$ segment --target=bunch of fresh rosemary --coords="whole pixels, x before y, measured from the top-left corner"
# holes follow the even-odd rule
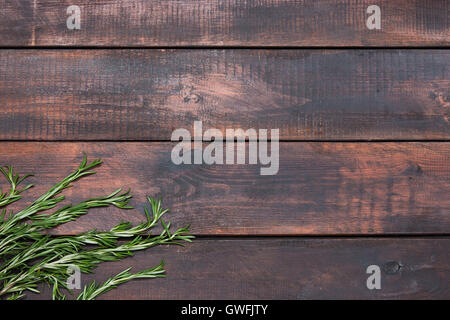
[[[104,197],[94,198],[72,205],[68,205],[52,211],[64,198],[60,193],[81,177],[96,173],[90,170],[101,164],[101,160],[95,160],[88,164],[86,154],[78,168],[24,209],[16,213],[11,212],[7,215],[6,208],[2,209],[0,217],[0,298],[15,299],[21,298],[27,290],[38,293],[38,284],[45,283],[52,287],[53,299],[66,299],[61,289],[69,290],[67,285],[68,269],[75,266],[83,273],[89,273],[101,262],[118,260],[133,255],[135,251],[142,250],[161,244],[179,244],[183,241],[190,242],[193,237],[187,227],[170,232],[170,223],[165,224],[161,217],[169,210],[161,208],[161,202],[148,197],[150,209],[144,208],[147,221],[134,227],[128,222],[122,222],[106,232],[93,231],[71,236],[50,236],[43,231],[73,220],[87,213],[89,208],[112,206],[123,209],[132,209],[129,205],[130,194],[119,189]],[[91,283],[85,287],[77,299],[84,300],[92,299],[131,279],[164,277],[163,261],[158,266],[136,273],[130,273],[128,268],[102,284]],[[33,186],[28,185],[20,189],[19,186],[28,176],[21,177],[13,172],[12,166],[0,169],[10,184],[9,192],[0,191],[0,208],[19,200],[22,192]],[[155,236],[147,232],[161,222],[163,231]],[[129,239],[125,242],[119,241],[123,239]]]

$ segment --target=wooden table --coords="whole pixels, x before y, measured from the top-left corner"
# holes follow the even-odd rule
[[[143,222],[142,208],[148,195],[161,196],[170,211],[168,218],[176,227],[189,223],[197,239],[185,247],[166,246],[154,248],[125,260],[100,266],[95,274],[82,277],[83,284],[93,279],[101,281],[131,265],[138,271],[165,259],[168,278],[130,282],[101,297],[110,299],[450,299],[450,215],[450,50],[449,2],[445,0],[339,0],[223,0],[102,0],[22,0],[18,1],[0,0],[0,165],[13,164],[19,172],[35,172],[30,181],[37,185],[23,197],[28,202],[76,167],[85,152],[91,157],[105,160],[95,175],[77,182],[78,187],[65,192],[67,199],[74,202],[96,195],[104,195],[119,187],[132,188],[135,210],[99,209],[54,230],[56,235],[72,234],[96,228],[104,231],[120,221]],[[256,165],[175,165],[171,160],[171,134],[176,128],[185,128],[192,133],[194,121],[202,121],[204,129],[280,129],[279,173],[262,177]],[[367,29],[368,7],[376,3],[381,9],[381,29]],[[381,289],[369,290],[366,285],[370,264],[381,268]],[[80,29],[67,28],[67,6],[78,5],[81,11]],[[51,292],[45,287],[42,295],[30,298],[48,298]]]

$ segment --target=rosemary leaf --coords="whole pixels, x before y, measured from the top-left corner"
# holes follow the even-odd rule
[[[45,283],[52,286],[52,299],[66,299],[63,289],[69,291],[67,286],[68,268],[75,266],[83,273],[90,273],[101,263],[107,261],[116,261],[133,255],[135,251],[144,250],[161,244],[176,244],[181,245],[185,242],[191,242],[194,237],[190,234],[187,226],[170,232],[170,222],[166,223],[161,219],[169,210],[162,208],[161,201],[148,197],[149,208],[144,208],[146,221],[135,226],[128,222],[121,222],[108,231],[99,231],[93,230],[73,236],[52,236],[42,232],[75,219],[88,213],[89,209],[99,207],[116,207],[122,209],[132,209],[128,202],[132,197],[129,190],[123,193],[121,188],[106,196],[89,199],[74,205],[70,204],[48,213],[47,211],[55,208],[64,198],[60,193],[78,179],[94,173],[91,169],[101,164],[101,160],[97,159],[88,164],[86,154],[79,167],[43,194],[30,205],[16,214],[12,213],[6,218],[5,208],[0,214],[0,297],[12,300],[23,298],[26,291],[38,293],[38,285]],[[99,285],[94,282],[86,286],[77,299],[84,300],[91,300],[125,282],[139,278],[151,278],[164,277],[163,262],[156,267],[130,274],[130,267]],[[0,168],[10,185],[10,190],[7,194],[0,191],[0,208],[21,199],[20,193],[30,188],[32,184],[18,190],[18,185],[29,175],[21,177],[13,172],[13,167]],[[150,231],[159,223],[163,230],[157,235],[151,235]]]

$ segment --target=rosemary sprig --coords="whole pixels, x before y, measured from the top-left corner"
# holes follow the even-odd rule
[[[102,232],[94,230],[77,235],[53,237],[41,232],[76,219],[80,216],[86,214],[90,208],[113,206],[123,209],[133,209],[128,203],[132,196],[128,192],[123,192],[119,189],[106,196],[86,200],[74,205],[68,205],[49,213],[43,212],[54,208],[64,197],[58,195],[74,181],[84,176],[95,173],[91,169],[100,164],[101,159],[88,163],[85,155],[78,169],[58,183],[26,208],[16,214],[11,214],[6,220],[4,211],[0,217],[0,262],[0,298],[5,296],[9,299],[18,299],[23,297],[25,291],[39,292],[37,284],[46,283],[53,287],[53,299],[63,299],[67,297],[60,291],[67,288],[68,267],[77,266],[82,273],[92,272],[103,261],[116,261],[133,255],[135,251],[142,250],[161,244],[180,244],[193,240],[187,227],[170,232],[170,223],[165,224],[161,217],[169,211],[162,208],[161,201],[148,197],[150,209],[144,208],[147,221],[135,226],[128,222],[121,222],[110,230]],[[149,278],[162,277],[164,273],[163,264],[156,267],[132,274],[127,269],[100,285],[93,283],[85,287],[78,299],[93,299],[127,281],[138,278]],[[15,201],[19,193],[29,188],[31,184],[19,191],[16,186],[25,179],[13,175],[12,168],[8,168],[7,177],[11,187],[10,195],[2,196],[1,201],[8,199]],[[159,221],[164,229],[160,234],[153,236],[149,232]],[[128,239],[128,242],[118,242],[122,239]]]
[[[64,200],[64,196],[54,197],[70,186],[71,183],[84,176],[95,174],[95,172],[89,170],[101,164],[101,159],[96,159],[90,163],[87,163],[87,158],[85,154],[82,162],[77,170],[72,173],[56,184],[45,193],[26,208],[14,215],[11,215],[4,223],[0,224],[0,236],[4,235],[9,233],[11,228],[19,222],[25,219],[30,218],[37,213],[54,208],[60,201]]]
[[[156,267],[152,268],[138,272],[133,274],[129,272],[132,268],[129,268],[123,271],[99,285],[94,282],[87,286],[85,286],[82,292],[78,297],[77,300],[93,300],[98,296],[116,287],[121,284],[129,281],[133,279],[146,278],[152,278],[165,277],[165,272],[163,268],[164,264],[163,261]]]
[[[120,195],[121,189],[119,189],[107,196],[98,198],[94,198],[80,203],[74,206],[68,205],[50,214],[42,214],[29,217],[34,221],[27,224],[21,224],[9,229],[8,235],[0,241],[0,256],[1,256],[24,243],[17,240],[25,238],[36,240],[42,237],[42,233],[36,233],[45,229],[49,229],[70,221],[76,220],[78,217],[87,213],[89,208],[111,206],[113,206],[124,209],[132,209],[128,204],[129,199],[132,197],[128,191]]]
[[[2,189],[0,189],[0,208],[12,203],[21,199],[20,193],[32,187],[32,184],[27,185],[22,189],[18,189],[18,185],[28,177],[33,175],[26,175],[21,177],[17,174],[15,175],[13,171],[13,167],[9,166],[10,167],[0,167],[0,171],[2,174],[8,181],[10,185],[10,189],[9,193],[3,193]]]

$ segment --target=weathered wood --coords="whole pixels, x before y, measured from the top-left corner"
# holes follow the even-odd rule
[[[37,174],[29,180],[37,186],[24,194],[20,207],[42,193],[78,166],[84,150],[91,159],[100,157],[105,161],[95,175],[76,182],[76,187],[66,190],[67,199],[74,203],[90,197],[105,195],[120,187],[131,188],[135,197],[132,203],[138,209],[130,211],[114,209],[95,209],[75,222],[64,225],[56,231],[60,234],[69,234],[93,229],[109,229],[122,219],[137,223],[144,220],[142,209],[148,195],[163,198],[165,206],[172,209],[167,219],[179,226],[190,223],[193,233],[200,235],[263,235],[374,234],[447,233],[450,228],[450,143],[360,143],[286,142],[280,144],[280,161],[278,175],[260,176],[260,165],[174,165],[171,160],[171,150],[175,143],[99,142],[83,143],[1,142],[1,164],[14,164],[18,172]]]
[[[0,95],[1,99],[0,126],[0,139],[32,140],[169,140],[174,128],[185,128],[192,131],[194,120],[203,120],[205,129],[211,127],[223,130],[227,128],[280,128],[280,139],[332,140],[399,139],[405,140],[450,139],[449,110],[450,82],[448,78],[450,52],[445,50],[337,50],[168,50],[1,50],[0,55]]]
[[[185,247],[156,247],[144,252],[139,253],[133,258],[100,266],[94,275],[82,275],[82,286],[92,280],[103,281],[126,268],[133,266],[133,270],[137,271],[156,265],[164,258],[168,278],[132,281],[100,297],[101,299],[276,299],[450,299],[449,281],[450,267],[448,258],[449,238],[421,238],[409,239],[387,238],[385,239],[302,239],[218,240],[198,239]],[[378,265],[381,270],[381,290],[369,290],[366,286],[366,281],[369,276],[366,272],[368,265]],[[42,296],[30,295],[30,298],[47,298],[51,297],[49,288],[45,288]]]
[[[448,13],[450,8],[447,0],[379,0],[375,2],[367,0],[267,0],[257,1],[227,0],[164,0],[106,0],[102,1],[82,0],[75,1],[65,0],[1,0],[0,5],[0,46],[69,46],[73,45],[80,46],[412,46],[449,46],[450,38]],[[367,8],[376,3],[381,9],[381,30],[370,30],[365,26],[368,18]],[[81,30],[69,30],[66,25],[68,7],[75,4],[81,8]]]

